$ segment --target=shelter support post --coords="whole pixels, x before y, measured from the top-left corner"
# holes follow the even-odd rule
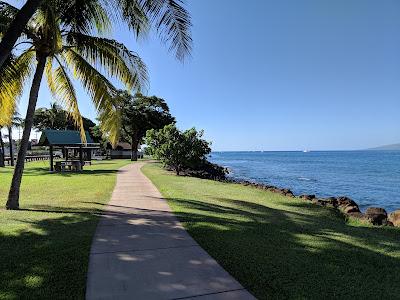
[[[50,149],[50,171],[53,172],[54,170],[53,158],[54,154],[53,151],[53,147],[51,144]]]

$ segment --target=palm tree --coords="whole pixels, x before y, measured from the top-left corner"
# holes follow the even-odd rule
[[[191,23],[190,15],[184,6],[184,0],[40,0],[28,0],[20,11],[15,7],[0,0],[0,32],[4,37],[2,43],[6,39],[5,35],[10,31],[13,39],[27,36],[26,27],[27,24],[26,15],[24,21],[19,22],[18,19],[24,9],[29,6],[29,14],[34,9],[38,9],[39,5],[48,6],[52,6],[59,20],[67,27],[72,28],[76,31],[87,34],[96,29],[100,33],[107,30],[111,27],[111,20],[120,21],[128,25],[130,29],[137,37],[148,33],[151,25],[156,29],[162,41],[168,44],[169,50],[175,52],[176,57],[181,60],[191,53],[192,45],[192,41],[190,29]],[[15,108],[9,99],[0,97],[0,125],[8,122]],[[16,86],[8,88],[7,94],[19,94],[20,83]],[[20,25],[24,24],[23,32],[12,30],[16,22]],[[12,56],[6,49],[5,53],[9,62],[13,60]],[[26,42],[22,41],[19,45]],[[5,71],[0,68],[0,71]]]
[[[115,13],[126,22],[135,32],[140,33],[145,29],[148,19],[153,23],[164,38],[164,41],[170,42],[170,50],[176,50],[177,58],[182,59],[191,50],[190,19],[189,15],[182,5],[182,0],[112,0],[108,1],[104,0],[47,0],[53,1],[60,7],[60,1],[63,2],[63,7],[64,17],[69,16],[69,21],[84,24],[88,20],[83,17],[82,12],[86,13],[86,17],[91,14],[95,15],[98,6],[109,6],[108,13]],[[8,13],[1,16],[8,19],[8,25],[0,44],[0,71],[10,54],[16,42],[23,32],[28,22],[44,0],[27,0],[20,10],[15,9],[9,10],[10,5],[0,0],[0,10],[4,10],[4,6]],[[80,18],[75,18],[77,10],[81,13]]]
[[[21,35],[27,24],[29,20],[33,15],[36,11],[42,1],[43,0],[28,0],[24,5],[15,15],[11,14],[5,17],[12,18],[13,19],[3,37],[0,44],[0,70],[4,63],[10,55],[13,48],[17,40]],[[0,1],[0,6],[7,5],[2,1]]]
[[[125,0],[103,1],[98,0],[68,1],[55,1],[44,1],[25,29],[20,44],[29,45],[16,56],[10,56],[4,65],[0,79],[0,109],[4,112],[0,117],[0,125],[10,117],[10,113],[15,107],[17,98],[21,95],[25,81],[34,73],[29,96],[28,107],[24,125],[23,135],[6,207],[12,209],[19,209],[19,193],[27,148],[42,76],[46,73],[49,87],[55,98],[63,103],[79,127],[83,128],[74,87],[69,75],[72,72],[90,95],[97,110],[103,112],[112,111],[115,106],[113,102],[116,90],[107,77],[113,77],[125,84],[128,90],[141,90],[147,81],[147,74],[145,66],[139,57],[117,41],[96,36],[93,32],[102,33],[111,23],[107,12],[116,12],[123,20],[128,21],[132,30],[138,35],[146,31],[150,23],[154,24],[166,42],[170,42],[170,49],[176,51],[177,58],[181,59],[191,50],[190,21],[187,13],[179,4],[180,0],[141,0],[131,1]],[[0,17],[0,32],[9,25],[6,19]],[[115,10],[105,9],[107,3],[122,4],[114,6]],[[81,128],[82,141],[86,142],[84,132]],[[4,11],[16,9],[10,6]],[[0,10],[0,16],[4,14]]]
[[[7,124],[8,133],[9,143],[10,161],[11,166],[14,166],[14,153],[13,148],[12,129],[15,127],[20,127],[22,122],[22,120],[19,116],[19,112],[15,112],[12,119],[9,124]]]
[[[33,123],[33,118],[42,76],[46,73],[49,88],[55,98],[65,105],[67,110],[74,119],[81,131],[82,140],[85,141],[85,136],[82,124],[82,118],[80,114],[76,94],[69,74],[73,73],[90,95],[97,109],[105,110],[112,105],[113,97],[116,91],[114,87],[108,79],[93,66],[97,66],[110,76],[117,79],[127,86],[129,90],[142,88],[147,80],[147,74],[145,66],[137,55],[127,49],[124,45],[112,40],[98,37],[71,30],[71,26],[66,26],[57,18],[52,7],[42,5],[27,27],[25,43],[30,46],[19,55],[10,59],[5,66],[0,81],[1,90],[0,96],[15,105],[16,96],[20,95],[24,83],[34,71],[34,75],[31,87],[23,134],[6,207],[10,209],[19,209],[19,191],[30,134]],[[13,94],[9,93],[13,89],[19,93]],[[35,58],[37,63],[35,67]]]

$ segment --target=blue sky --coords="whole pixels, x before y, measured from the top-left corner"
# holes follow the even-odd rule
[[[149,93],[166,99],[181,128],[185,129],[193,126],[205,130],[207,139],[213,141],[213,150],[310,150],[359,149],[400,142],[399,118],[400,104],[400,2],[387,0],[378,1],[360,0],[251,0],[247,1],[231,0],[192,0],[187,3],[193,19],[194,50],[191,57],[183,65],[176,60],[154,35],[138,43],[125,28],[118,27],[113,35],[133,50],[139,53],[149,67],[151,84]],[[82,90],[78,88],[81,111],[84,115],[94,119],[96,115],[88,97]],[[41,89],[38,106],[48,106],[52,100],[46,88]],[[20,104],[20,112],[26,113],[26,94]]]

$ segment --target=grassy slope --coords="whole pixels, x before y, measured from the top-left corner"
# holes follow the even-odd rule
[[[348,223],[338,214],[332,210],[311,205],[302,201],[288,198],[254,188],[187,177],[177,177],[161,169],[155,164],[143,166],[143,171],[157,186],[192,236],[228,271],[256,296],[260,299],[273,298],[304,298],[311,299],[329,298],[400,299],[400,230],[393,228],[373,228],[354,223]]]
[[[117,169],[129,162],[127,161],[104,161],[87,168],[81,173],[48,174],[48,162],[28,163],[24,174],[20,200],[22,211],[7,211],[3,209],[11,180],[12,168],[0,168],[0,197],[2,205],[0,209],[0,299],[84,299],[89,250],[97,222],[97,216],[92,213],[98,212],[109,199],[115,183]]]

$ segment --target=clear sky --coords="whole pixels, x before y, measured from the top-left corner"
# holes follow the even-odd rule
[[[400,142],[400,1],[388,0],[274,0],[188,0],[188,6],[193,18],[194,51],[191,58],[181,65],[154,36],[138,43],[125,28],[118,28],[113,36],[141,55],[150,70],[151,87],[148,93],[166,99],[178,121],[178,125],[182,130],[193,126],[205,130],[207,138],[212,141],[214,150],[312,150],[359,149]],[[80,108],[84,115],[94,119],[96,115],[87,95],[79,89]],[[46,88],[42,88],[38,106],[48,106],[52,100]],[[26,94],[19,108],[24,115],[26,107]]]

